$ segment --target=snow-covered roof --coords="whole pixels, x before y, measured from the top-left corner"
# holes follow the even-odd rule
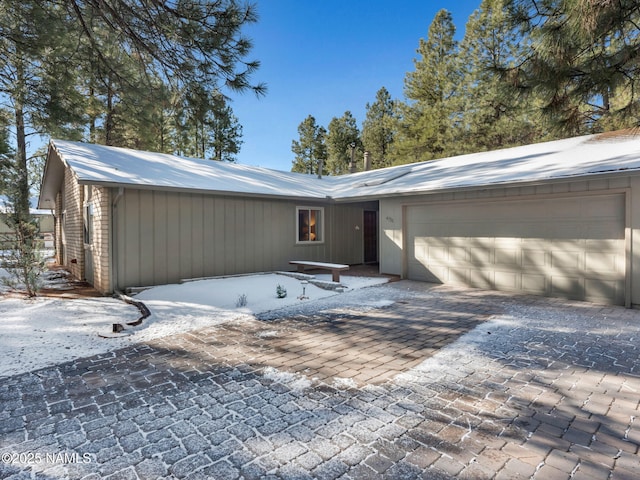
[[[521,184],[633,171],[640,173],[640,132],[622,131],[616,133],[584,136],[505,149],[477,153],[353,174],[333,189],[332,197],[338,199],[358,197],[380,197],[471,188],[485,188],[510,184]]]
[[[155,188],[267,197],[348,200],[364,199],[466,188],[476,188],[606,174],[617,172],[640,171],[640,135],[635,131],[620,131],[612,134],[592,135],[505,149],[459,156],[334,177],[326,176],[320,179],[315,176],[250,166],[180,157],[172,155],[67,141],[51,140],[50,149],[55,151],[60,159],[73,170],[79,183],[142,188]],[[49,188],[48,182],[60,182],[62,165],[55,167],[47,162],[39,204],[40,208],[53,208],[52,197],[59,187]]]
[[[61,160],[73,170],[79,183],[112,186],[134,186],[138,188],[161,188],[185,191],[195,191],[264,196],[295,197],[325,199],[326,193],[314,190],[307,175],[262,168],[182,157],[160,153],[155,153],[115,147],[68,141],[52,140],[50,146],[58,155]],[[41,195],[40,204],[52,199],[44,187]],[[48,164],[43,181],[43,187],[47,183]]]

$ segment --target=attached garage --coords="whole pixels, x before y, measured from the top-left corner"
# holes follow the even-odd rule
[[[412,279],[582,300],[611,304],[624,305],[627,269],[625,232],[626,218],[626,194],[621,192],[602,194],[580,195],[562,195],[481,201],[459,201],[405,206],[406,277]]]

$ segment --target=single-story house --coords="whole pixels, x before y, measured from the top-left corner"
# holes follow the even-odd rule
[[[55,210],[58,261],[105,293],[130,287],[164,284],[189,278],[290,269],[289,260],[307,260],[353,264],[378,262],[380,272],[412,279],[631,306],[640,304],[640,136],[633,130],[573,138],[332,177],[323,177],[118,148],[56,140],[50,142],[38,207]]]

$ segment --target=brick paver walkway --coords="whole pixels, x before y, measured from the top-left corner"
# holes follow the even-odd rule
[[[0,478],[186,478],[259,478],[520,479],[633,479],[639,473],[640,312],[565,301],[441,287],[404,281],[376,288],[380,299],[396,300],[390,307],[359,309],[352,303],[341,311],[326,309],[320,301],[308,311],[283,320],[236,322],[173,337],[0,380]]]
[[[380,383],[415,366],[489,317],[479,308],[473,313],[457,310],[457,302],[437,301],[416,301],[401,300],[392,308],[383,308],[360,312],[353,310],[349,312],[315,314],[291,317],[276,321],[265,322],[256,320],[238,325],[227,324],[178,338],[168,337],[153,343],[157,347],[170,350],[178,347],[190,352],[199,345],[215,358],[223,358],[234,363],[245,363],[254,367],[268,366],[305,375],[315,380],[330,383],[336,378],[347,378],[359,385]]]

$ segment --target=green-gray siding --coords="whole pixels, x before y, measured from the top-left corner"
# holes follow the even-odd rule
[[[277,270],[290,270],[289,260],[298,259],[356,264],[363,262],[363,241],[362,234],[363,210],[372,206],[368,204],[333,205],[287,200],[274,200],[160,191],[125,189],[114,210],[115,245],[114,250],[117,288],[172,283],[182,279]],[[325,242],[313,245],[296,244],[296,206],[322,206],[325,213]]]

